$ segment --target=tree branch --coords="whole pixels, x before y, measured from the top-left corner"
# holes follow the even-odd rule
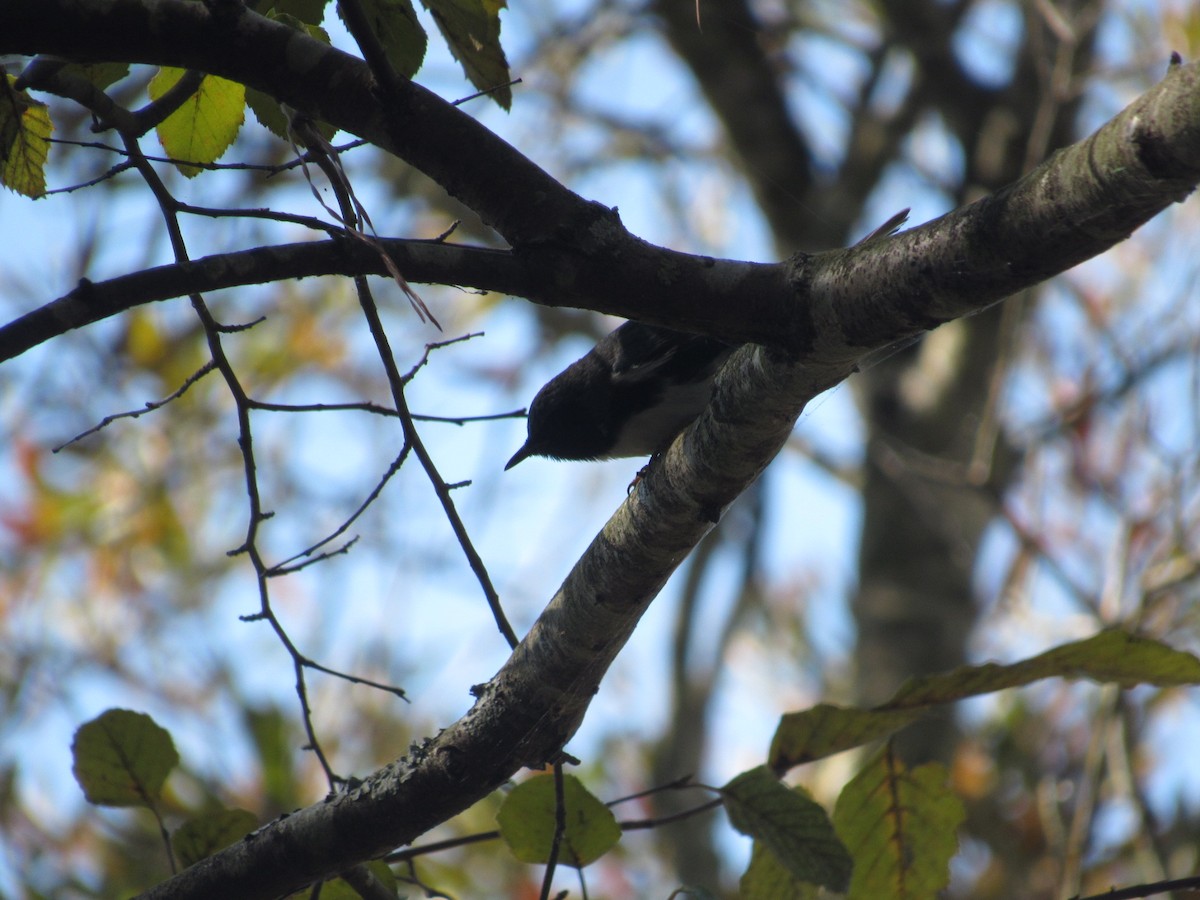
[[[1087,140],[1065,150],[1004,191],[915,229],[865,247],[804,258],[794,271],[781,266],[721,262],[655,247],[626,232],[615,212],[581,199],[470,117],[412,82],[403,82],[384,99],[371,90],[371,76],[363,62],[247,11],[232,21],[211,18],[204,5],[173,0],[113,0],[105,5],[81,0],[13,0],[0,6],[0,52],[49,53],[88,59],[104,46],[115,58],[196,68],[241,81],[390,150],[425,172],[491,222],[512,245],[523,276],[517,284],[481,285],[520,294],[541,304],[583,307],[734,340],[778,345],[803,354],[815,347],[821,328],[836,327],[845,346],[867,351],[989,305],[1103,251],[1191,190],[1200,176],[1200,65],[1174,66],[1166,79]]]
[[[1200,178],[1200,64],[1174,66],[1166,78],[1089,138],[1059,152],[1021,180],[994,195],[894,237],[777,264],[748,263],[686,254],[649,244],[627,233],[613,215],[598,223],[588,247],[546,244],[509,251],[462,247],[435,242],[381,241],[409,281],[457,284],[523,296],[545,305],[581,307],[745,342],[769,344],[808,354],[832,332],[840,335],[841,353],[857,356],[986,307],[1108,249],[1167,206],[1186,197]],[[384,273],[379,256],[347,244],[332,242],[263,248],[147,270],[100,284],[85,282],[72,293],[0,329],[0,362],[69,329],[94,322],[137,304],[203,290],[321,274]]]

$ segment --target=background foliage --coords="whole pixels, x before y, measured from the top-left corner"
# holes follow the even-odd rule
[[[609,800],[695,776],[717,786],[766,760],[779,715],[818,703],[882,703],[908,678],[987,659],[1020,660],[1115,624],[1196,651],[1200,323],[1191,202],[1154,221],[1123,246],[1041,289],[887,357],[804,415],[788,448],[675,577],[612,672],[571,749],[590,792]],[[1000,186],[1113,114],[1161,75],[1170,51],[1197,52],[1200,15],[1187,3],[717,3],[693,3],[526,2],[500,16],[513,96],[471,100],[471,111],[578,192],[620,209],[631,230],[661,244],[720,256],[761,259],[852,242],[906,205],[918,223]],[[146,711],[170,730],[182,760],[155,805],[162,819],[215,806],[248,810],[261,822],[321,797],[329,787],[302,727],[292,660],[268,624],[238,620],[259,610],[252,571],[230,551],[245,540],[246,500],[230,395],[214,377],[202,377],[173,402],[49,452],[109,416],[173,394],[206,363],[205,335],[190,307],[181,301],[141,309],[45,345],[4,366],[0,510],[0,828],[0,891],[17,895],[116,896],[162,880],[168,868],[155,816],[86,807],[70,771],[74,729],[112,706]],[[1053,681],[941,710],[903,732],[894,757],[830,757],[794,773],[828,810],[852,773],[904,772],[915,789],[940,761],[965,814],[948,888],[950,896],[1067,896],[1194,873],[1200,773],[1190,748],[1199,725],[1194,692]],[[277,620],[300,653],[328,668],[404,689],[408,698],[310,671],[307,684],[315,734],[337,773],[362,775],[459,715],[508,654],[427,482],[415,466],[403,466],[349,531],[350,551],[270,583]],[[227,341],[232,364],[263,406],[253,416],[266,521],[258,545],[271,561],[288,559],[340,527],[386,474],[401,446],[394,421],[362,409],[281,411],[270,405],[387,403],[387,393],[347,281],[315,279],[219,294],[213,303],[225,323],[259,323]],[[501,476],[524,423],[506,420],[426,423],[421,431],[448,482],[469,481],[454,497],[520,634],[622,494],[638,463],[528,464]],[[6,321],[70,288],[171,258],[162,225],[141,183],[128,171],[76,106],[56,102],[47,200],[0,197],[0,301]],[[448,288],[418,288],[444,332],[420,324],[395,286],[379,288],[400,364],[417,366],[431,341],[484,331],[487,335],[433,351],[410,385],[414,413],[465,418],[511,412],[614,322]],[[750,844],[712,814],[629,834],[586,873],[592,896],[664,895],[681,883],[732,894],[750,856]],[[228,169],[157,168],[172,192],[200,206],[256,206],[324,216],[301,170],[275,170],[294,150],[254,122],[261,108],[249,97],[254,115],[229,132]],[[484,224],[403,163],[361,146],[341,159],[379,234],[434,238],[459,220],[456,239],[495,241]],[[485,841],[426,856],[400,873],[449,896],[525,895],[541,875]],[[495,70],[467,64],[443,3],[411,14],[432,35],[417,79],[454,98],[495,83]],[[185,227],[192,256],[309,236],[297,223],[189,216]],[[618,820],[669,815],[708,798],[693,789],[660,791],[618,807]],[[165,76],[137,66],[107,89],[134,108],[167,86]],[[495,829],[496,797],[428,836],[431,841]],[[337,44],[352,46],[333,15],[320,20]],[[163,134],[164,156],[199,158]],[[206,79],[208,101],[242,112]]]

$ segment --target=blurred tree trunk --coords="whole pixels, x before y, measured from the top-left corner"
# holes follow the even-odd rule
[[[881,43],[866,56],[871,69],[848,108],[850,122],[844,160],[835,179],[823,178],[808,138],[791,116],[787,100],[785,45],[808,20],[798,3],[794,19],[778,25],[761,21],[748,0],[703,0],[698,4],[659,0],[653,6],[667,40],[692,73],[724,130],[731,150],[773,231],[780,255],[846,244],[880,223],[861,221],[868,201],[891,165],[912,158],[906,143],[920,124],[935,116],[963,149],[965,173],[941,173],[955,206],[1001,186],[1073,138],[1080,78],[1087,70],[1101,3],[1061,4],[1052,30],[1039,12],[1027,6],[1009,83],[993,88],[980,83],[963,67],[952,41],[970,4],[912,0],[877,5]],[[993,418],[1006,349],[1020,325],[1022,304],[1011,303],[944,327],[919,345],[885,359],[855,380],[867,434],[857,592],[850,602],[857,629],[855,694],[861,703],[881,702],[911,676],[950,669],[966,661],[966,647],[978,611],[971,580],[980,540],[1016,462]],[[711,679],[675,685],[673,722],[688,721],[692,727],[668,731],[659,749],[659,780],[698,770],[706,748],[703,727]],[[660,832],[684,883],[716,885],[716,859],[706,822]],[[956,738],[954,722],[943,718],[907,730],[898,746],[909,761],[951,758]],[[874,95],[888,78],[900,78],[901,60],[911,63],[910,82],[900,101],[883,113]],[[678,812],[682,799],[668,793],[657,795],[658,814]]]

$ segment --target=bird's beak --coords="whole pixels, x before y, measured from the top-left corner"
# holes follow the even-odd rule
[[[514,466],[534,453],[528,440],[513,456],[507,463],[504,468],[505,472]]]

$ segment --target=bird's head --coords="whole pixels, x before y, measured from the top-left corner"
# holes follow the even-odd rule
[[[608,431],[611,388],[608,380],[589,377],[587,371],[577,363],[554,378],[539,391],[530,405],[528,416],[528,437],[525,443],[504,466],[506,471],[530,456],[543,456],[565,460],[591,460],[603,456],[611,441]]]

